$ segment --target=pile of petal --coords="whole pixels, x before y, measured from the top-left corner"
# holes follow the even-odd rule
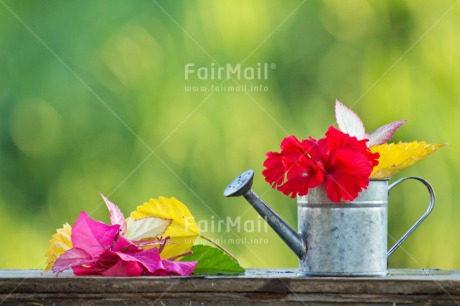
[[[109,210],[112,225],[108,225],[102,222],[93,220],[83,211],[76,221],[71,230],[71,245],[67,244],[64,246],[65,252],[58,254],[52,250],[47,253],[49,266],[52,266],[52,271],[58,274],[63,271],[71,268],[75,275],[133,276],[139,276],[143,275],[152,276],[180,275],[187,276],[191,274],[196,266],[197,262],[186,262],[174,261],[181,257],[191,253],[190,248],[184,253],[165,258],[161,256],[163,250],[168,243],[169,237],[161,237],[173,220],[150,216],[135,220],[131,218],[125,219],[119,208],[103,196]],[[56,261],[52,263],[53,257]]]

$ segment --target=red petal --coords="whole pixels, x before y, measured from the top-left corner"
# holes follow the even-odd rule
[[[338,130],[331,125],[325,135],[330,148],[330,152],[331,158],[337,150],[344,149],[349,149],[357,152],[364,155],[368,160],[372,167],[376,166],[378,163],[379,153],[372,153],[366,144],[367,140],[365,139],[359,141],[356,137],[352,137]]]
[[[298,195],[302,196],[307,194],[310,188],[314,188],[318,186],[323,182],[324,178],[324,171],[323,167],[321,163],[316,163],[312,160],[306,157],[304,157],[297,162],[292,164],[287,175],[287,181],[282,185],[277,188],[286,195],[291,194],[292,199]]]
[[[269,152],[263,166],[267,168],[262,172],[266,180],[271,186],[292,197],[306,195],[309,189],[317,187],[324,182],[327,194],[332,201],[337,202],[341,199],[348,200],[353,200],[363,188],[366,188],[369,182],[369,176],[374,165],[378,164],[378,153],[374,154],[366,147],[366,140],[359,140],[330,126],[324,138],[317,140],[310,138],[301,142],[294,136],[289,136],[282,141],[280,153]]]
[[[330,148],[331,152],[335,152],[339,149],[350,149],[360,151],[367,150],[366,140],[359,140],[355,137],[352,137],[349,135],[340,131],[332,126],[330,126],[327,131],[325,135],[328,141]]]
[[[139,246],[134,245],[134,243],[123,236],[119,235],[116,241],[112,247],[111,250],[115,252],[132,253],[142,251],[142,248],[138,247]]]
[[[280,185],[285,181],[287,172],[292,165],[292,164],[297,162],[303,155],[307,154],[308,148],[303,145],[294,135],[284,138],[280,146],[281,150],[281,153],[273,152],[268,152],[267,155],[268,157],[264,163],[266,169],[262,172],[265,177],[266,181],[274,188]]]
[[[304,146],[302,144],[295,136],[291,135],[291,136],[285,138],[282,142],[280,148],[281,146],[281,155],[290,159],[294,159],[295,160],[306,153],[308,149]]]
[[[264,176],[266,181],[274,188],[278,185],[282,184],[284,180],[285,176],[285,171],[283,163],[281,154],[276,152],[267,152],[267,158],[263,164],[266,168],[262,173]]]
[[[326,177],[324,181],[324,184],[328,198],[334,202],[339,202],[341,199],[351,201],[355,199],[361,190],[367,188],[369,181],[369,177],[373,168],[366,157],[362,154],[353,151],[349,149],[344,149],[336,152],[326,170]]]

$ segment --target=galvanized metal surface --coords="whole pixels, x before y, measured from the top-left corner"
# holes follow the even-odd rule
[[[428,216],[432,211],[434,207],[435,203],[435,195],[433,187],[429,183],[429,182],[422,178],[418,177],[406,177],[400,179],[393,183],[387,188],[391,191],[394,187],[403,182],[410,179],[416,180],[422,183],[427,189],[430,195],[430,199],[427,210],[424,213],[414,224],[395,244],[388,252],[388,257],[392,256],[391,255],[415,230]]]
[[[306,247],[304,241],[296,231],[294,230],[266,204],[263,201],[260,197],[251,190],[254,174],[253,170],[247,170],[232,181],[227,187],[224,192],[224,196],[229,197],[239,196],[243,195],[244,197],[252,206],[264,219],[281,238],[299,258],[303,257],[306,252]]]
[[[352,202],[345,201],[333,204],[327,197],[323,186],[311,189],[307,196],[298,197],[298,223],[300,234],[307,242],[307,252],[299,261],[299,272],[308,275],[323,275],[356,276],[361,275],[378,276],[387,275],[387,220],[388,180],[372,180],[365,191],[361,192],[357,198]]]
[[[225,196],[243,196],[267,222],[299,258],[299,273],[303,275],[336,276],[382,276],[388,274],[387,267],[388,257],[421,223],[429,214],[434,207],[435,197],[433,189],[427,181],[418,177],[402,178],[388,187],[388,180],[384,179],[371,180],[366,190],[362,191],[353,202],[345,201],[338,203],[332,203],[327,197],[323,186],[309,190],[308,195],[298,198],[298,216],[299,234],[295,231],[285,222],[251,190],[254,174],[253,170],[248,170],[233,180],[224,191]],[[430,194],[430,202],[427,210],[423,215],[387,253],[388,192],[394,187],[407,179],[414,179],[423,183]]]

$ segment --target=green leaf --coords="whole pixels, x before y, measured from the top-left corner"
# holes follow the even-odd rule
[[[185,256],[181,261],[196,261],[198,262],[193,274],[237,274],[244,273],[245,269],[235,260],[219,249],[207,245],[199,244],[192,247],[193,254]]]

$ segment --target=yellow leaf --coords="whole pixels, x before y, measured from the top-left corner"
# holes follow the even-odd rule
[[[164,249],[161,254],[161,258],[170,258],[189,251],[195,242],[196,239],[200,234],[198,227],[192,215],[186,206],[175,198],[171,198],[159,197],[159,199],[150,199],[149,202],[137,207],[137,210],[131,213],[131,218],[135,220],[152,216],[172,220],[172,222],[162,236],[171,236],[170,240],[171,244],[166,244]]]
[[[71,236],[71,232],[72,228],[68,223],[65,223],[62,228],[58,229],[54,235],[53,233],[52,239],[48,242],[50,243],[50,247],[45,255],[47,258],[47,265],[43,272],[49,271],[53,266],[55,262],[60,256],[62,254],[67,250],[72,248]]]
[[[380,154],[379,163],[373,170],[370,178],[387,178],[423,159],[446,144],[429,144],[425,142],[420,142],[414,141],[409,143],[404,143],[400,142],[396,144],[394,143],[389,144],[387,143],[380,145],[371,147],[372,152],[377,152]]]

